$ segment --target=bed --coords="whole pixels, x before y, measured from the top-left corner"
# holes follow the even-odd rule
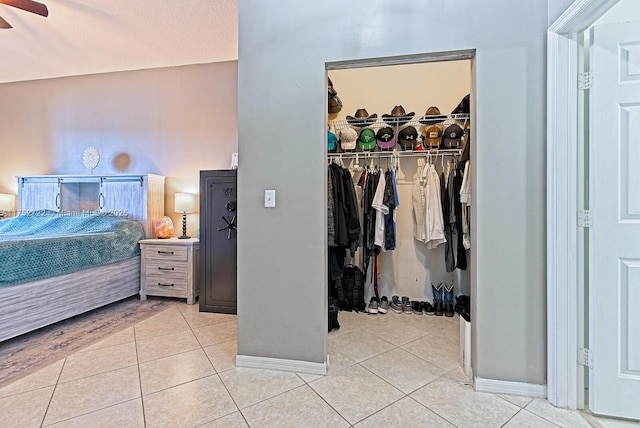
[[[42,210],[0,221],[0,341],[5,340],[125,298],[139,293],[140,251],[138,241],[145,238],[144,228],[139,222],[107,214],[83,213],[76,215],[61,214]]]

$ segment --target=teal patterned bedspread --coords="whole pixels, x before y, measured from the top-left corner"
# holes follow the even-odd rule
[[[74,272],[95,266],[108,264],[127,259],[140,254],[139,240],[144,239],[144,229],[138,222],[110,215],[98,214],[81,214],[77,215],[59,214],[49,211],[39,211],[11,218],[0,220],[0,287],[15,284],[23,283]]]

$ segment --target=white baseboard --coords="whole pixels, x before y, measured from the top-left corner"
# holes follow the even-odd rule
[[[476,391],[481,392],[485,392],[501,394],[507,394],[525,396],[537,398],[547,398],[547,385],[532,384],[526,383],[487,379],[476,377],[474,380],[474,386]]]
[[[236,355],[236,367],[242,367],[274,370],[287,371],[301,373],[320,375],[325,375],[327,372],[327,363],[317,363],[304,361],[283,359],[240,355]]]

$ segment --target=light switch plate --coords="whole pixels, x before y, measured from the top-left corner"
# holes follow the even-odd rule
[[[275,201],[275,190],[265,190],[265,197],[264,206],[268,208],[271,208],[276,206]]]

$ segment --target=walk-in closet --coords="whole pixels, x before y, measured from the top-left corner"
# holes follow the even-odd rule
[[[429,350],[427,334],[436,334],[456,348],[456,359],[467,375],[471,376],[470,335],[472,248],[474,233],[471,227],[472,195],[470,148],[473,142],[473,122],[469,103],[472,90],[472,57],[449,60],[397,62],[393,65],[368,63],[363,68],[357,64],[328,66],[327,162],[328,236],[328,283],[330,303],[344,307],[338,313],[338,325],[342,320],[348,333],[355,325],[382,333],[384,340],[420,355],[438,350]],[[352,300],[351,284],[354,275],[363,279],[364,295],[357,312],[346,310]],[[332,351],[339,353],[347,351],[348,339],[340,339],[342,326],[329,334],[330,364]],[[415,332],[415,338],[400,331],[402,325]]]

